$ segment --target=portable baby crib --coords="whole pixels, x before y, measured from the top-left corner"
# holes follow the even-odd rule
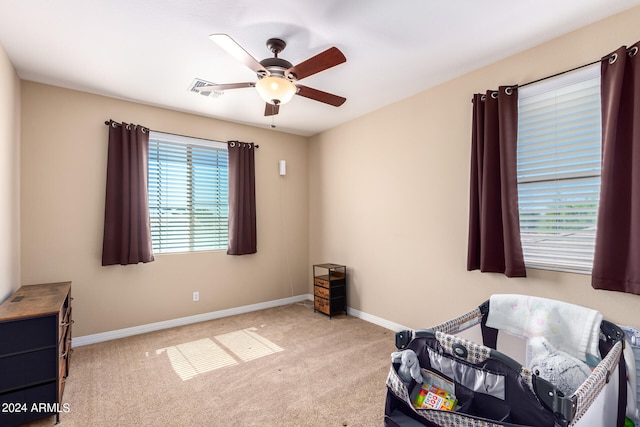
[[[400,363],[392,363],[388,377],[384,425],[390,427],[427,426],[434,427],[496,427],[500,426],[557,427],[579,426],[588,427],[623,427],[626,405],[626,372],[623,355],[624,333],[617,325],[603,319],[597,311],[553,300],[519,295],[494,295],[487,301],[469,313],[429,329],[400,331],[396,335],[396,347],[401,351],[413,351],[418,358],[423,385],[412,378],[401,378],[399,371],[402,367]],[[556,385],[546,380],[511,357],[496,349],[499,331],[524,339],[542,335],[581,356],[582,360],[592,365],[591,372],[572,395],[564,395]],[[481,333],[483,344],[479,344],[459,334],[478,325]],[[431,407],[416,409],[416,396],[439,403]],[[457,400],[451,410],[449,398]],[[501,348],[504,333],[500,333]],[[425,390],[430,386],[431,394]]]

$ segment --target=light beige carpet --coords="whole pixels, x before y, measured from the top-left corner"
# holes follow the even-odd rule
[[[75,426],[312,426],[363,427],[382,426],[383,422],[386,377],[390,364],[390,353],[394,351],[394,332],[351,316],[339,315],[331,319],[314,311],[308,303],[284,306],[77,348],[73,352],[63,403],[68,403],[69,412],[60,414],[60,427]],[[33,426],[51,426],[54,416],[29,424]]]

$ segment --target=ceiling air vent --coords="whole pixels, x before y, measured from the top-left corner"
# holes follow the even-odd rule
[[[210,97],[216,98],[219,96],[224,94],[223,90],[218,90],[204,91],[197,89],[202,87],[211,85],[215,85],[215,83],[209,82],[201,79],[195,78],[189,87],[189,91],[205,96]]]

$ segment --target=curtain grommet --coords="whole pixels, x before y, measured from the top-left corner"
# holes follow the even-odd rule
[[[484,93],[483,95],[481,95],[480,99],[483,103],[486,99],[486,95]]]
[[[513,89],[511,87],[507,87],[505,90],[505,93],[508,95],[512,95],[513,93]]]
[[[638,46],[633,46],[633,47],[629,49],[627,53],[631,57],[635,56],[638,52],[639,49]]]
[[[614,64],[616,62],[618,55],[617,53],[613,53],[609,58],[608,60],[609,64]]]
[[[496,91],[495,91],[491,93],[491,97],[494,99],[498,99],[499,93]]]

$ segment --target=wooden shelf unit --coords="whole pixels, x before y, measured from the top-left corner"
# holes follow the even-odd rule
[[[0,407],[5,409],[0,415],[0,427],[16,426],[40,418],[56,415],[56,423],[59,422],[59,414],[63,407],[62,398],[70,364],[72,315],[71,300],[71,282],[42,284],[22,286],[4,302],[0,305]]]
[[[322,264],[317,264],[313,265],[314,294],[314,312],[318,311],[327,315],[331,318],[334,314],[342,312],[347,313],[347,296],[346,283],[347,275],[346,266],[332,263],[326,263]]]

